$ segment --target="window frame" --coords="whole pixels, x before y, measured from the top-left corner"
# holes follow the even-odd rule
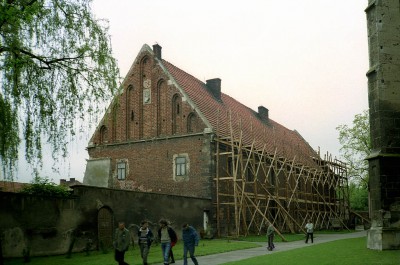
[[[127,172],[127,162],[125,161],[118,161],[117,164],[117,170],[116,174],[117,180],[126,180]],[[122,165],[123,165],[123,168],[119,166]]]
[[[190,168],[190,161],[188,153],[181,153],[179,154],[175,154],[174,153],[172,162],[173,166],[173,177],[172,175],[173,180],[178,182],[180,181],[189,180]]]
[[[182,177],[187,176],[187,160],[185,156],[177,156],[175,159],[175,176],[177,176]],[[183,163],[182,163],[177,160],[184,160]],[[181,172],[184,171],[183,173]]]

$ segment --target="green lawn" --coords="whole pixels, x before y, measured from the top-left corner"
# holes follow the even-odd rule
[[[361,238],[340,240],[322,244],[316,244],[308,247],[282,252],[270,252],[266,255],[236,262],[225,263],[225,265],[263,265],[267,264],[276,265],[292,265],[290,264],[302,265],[400,265],[400,250],[392,251],[377,251],[366,249],[366,237]],[[30,264],[35,265],[115,265],[116,263],[113,258],[113,251],[105,254],[93,250],[87,257],[86,253],[74,253],[70,259],[67,259],[65,255],[61,256],[41,257],[32,257]],[[259,246],[256,242],[265,242],[265,236],[253,236],[246,238],[239,238],[240,241],[229,240],[225,239],[217,240],[201,240],[199,245],[196,249],[196,255],[199,256]],[[131,265],[138,265],[142,264],[139,254],[139,248],[136,246],[126,253],[126,261]],[[150,264],[160,264],[162,261],[160,245],[151,247],[149,259]],[[182,245],[180,241],[173,249],[176,260],[182,259]],[[27,264],[21,259],[5,260],[5,265]],[[286,239],[291,241],[304,239],[304,235],[293,235],[289,236],[285,235]],[[277,236],[276,240],[281,241]],[[248,240],[253,242],[243,241]]]
[[[236,262],[232,262],[224,263],[224,265],[263,265],[267,264],[280,265],[359,265],[400,265],[400,250],[393,250],[381,251],[371,250],[366,248],[366,237],[361,238],[348,239],[313,245],[309,247],[297,249],[289,251],[272,253],[270,254]]]
[[[114,260],[113,251],[105,254],[96,251],[92,251],[89,256],[84,253],[73,253],[71,258],[67,259],[66,255],[45,257],[32,257],[31,260],[30,265],[77,265],[75,264],[84,265],[113,265],[117,264]],[[234,250],[250,248],[259,246],[258,244],[250,242],[226,240],[218,240],[201,240],[198,247],[196,249],[196,255],[199,256],[224,252]],[[132,246],[125,256],[125,261],[132,265],[141,265],[142,261],[140,257],[138,245]],[[148,262],[151,264],[159,264],[163,262],[162,258],[161,249],[159,245],[151,247]],[[183,247],[182,242],[178,240],[178,244],[173,249],[174,255],[176,260],[182,259]],[[6,260],[5,265],[27,264],[21,259],[13,259],[11,260]]]
[[[267,240],[266,235],[258,235],[260,236],[254,236],[240,237],[236,240],[242,241],[255,242],[267,242]],[[303,234],[285,234],[284,237],[287,243],[288,242],[303,240],[305,239],[305,235]],[[275,237],[274,241],[277,242],[281,242],[283,241],[281,237],[279,235],[275,235]]]

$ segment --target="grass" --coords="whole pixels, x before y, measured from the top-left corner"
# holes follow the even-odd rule
[[[280,265],[349,265],[400,265],[400,250],[393,250],[381,251],[371,250],[366,248],[366,237],[361,238],[349,239],[335,241],[322,244],[312,245],[313,246],[282,252],[278,252],[252,258],[235,262],[224,263],[224,265],[263,265],[267,264]]]
[[[257,236],[253,235],[254,236],[239,237],[238,239],[239,241],[256,242],[267,242],[267,240],[266,235],[261,235]],[[305,239],[305,235],[303,234],[285,234],[283,235],[287,242],[297,241]],[[282,242],[283,240],[277,235],[275,235],[275,237],[274,241],[277,242]]]
[[[89,256],[84,253],[73,253],[71,258],[66,258],[66,255],[43,257],[31,257],[30,265],[77,265],[75,264],[84,265],[115,265],[114,256],[114,252],[110,251],[105,254],[99,251],[92,251]],[[196,256],[206,255],[236,250],[256,247],[260,245],[258,244],[250,242],[214,239],[215,240],[201,240],[198,247],[196,249]],[[142,265],[142,260],[139,252],[139,247],[136,245],[128,250],[125,255],[125,261],[131,265]],[[157,245],[151,247],[148,262],[151,264],[161,264],[163,260],[162,261],[161,247]],[[182,259],[183,247],[181,240],[173,249],[175,259],[178,260]],[[17,259],[6,259],[4,265],[13,265],[26,264],[21,257]]]
[[[366,249],[366,237],[360,238],[340,240],[322,244],[316,244],[303,248],[282,252],[270,252],[266,255],[236,262],[225,263],[224,265],[263,265],[267,264],[276,265],[289,265],[293,264],[300,265],[385,265],[400,265],[400,250],[386,251],[377,251]],[[102,265],[116,265],[113,256],[113,250],[106,254],[96,251],[92,251],[87,257],[86,253],[74,253],[70,259],[67,259],[65,255],[60,256],[42,257],[31,257],[30,265]],[[256,242],[266,242],[266,236],[250,236],[252,237],[239,238],[239,241],[223,239],[205,240],[201,240],[199,245],[196,249],[196,256],[200,256],[260,246]],[[139,248],[136,246],[128,251],[125,256],[125,260],[131,265],[138,265],[142,264],[139,254]],[[159,245],[151,247],[148,261],[152,264],[162,264],[161,250]],[[183,249],[182,242],[178,242],[178,244],[173,248],[175,259],[178,260],[182,259],[182,255]],[[10,265],[25,264],[22,259],[10,259],[5,261],[4,265]],[[304,235],[284,235],[288,241],[304,240]],[[276,241],[280,241],[280,237],[276,237]]]
[[[266,235],[264,234],[262,235],[251,235],[244,237],[240,237],[236,240],[244,241],[255,242],[266,242],[267,240]],[[284,237],[286,241],[284,242],[290,242],[302,240],[305,240],[305,234],[283,234]],[[351,233],[355,231],[345,230],[338,230],[334,231],[330,230],[320,230],[313,236],[318,237],[318,234],[342,234]],[[275,234],[275,238],[274,241],[277,242],[283,242],[282,238],[279,235]]]

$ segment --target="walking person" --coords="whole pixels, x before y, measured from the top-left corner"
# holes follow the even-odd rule
[[[162,218],[159,222],[160,227],[158,231],[158,236],[160,240],[163,257],[164,261],[164,265],[169,265],[169,256],[171,248],[171,243],[173,242],[177,243],[177,236],[175,231],[168,225],[168,221]]]
[[[118,227],[115,231],[113,246],[115,250],[115,259],[118,263],[120,265],[130,265],[124,261],[124,256],[126,251],[128,250],[130,242],[131,242],[131,238],[129,230],[125,228],[125,223],[121,221],[120,223],[119,221]]]
[[[189,226],[186,222],[182,227],[182,238],[184,246],[183,259],[183,265],[187,265],[187,253],[189,252],[190,257],[194,264],[198,265],[198,262],[195,256],[195,247],[198,246],[199,238],[199,236],[195,229],[191,226]]]
[[[169,263],[171,264],[175,263],[175,261],[173,251],[173,247],[175,246],[176,242],[171,242],[171,247],[169,253]]]
[[[311,220],[308,220],[308,222],[305,226],[307,234],[306,236],[306,240],[305,243],[307,244],[310,237],[311,239],[311,243],[313,243],[313,236],[314,226]]]
[[[273,223],[269,223],[267,230],[268,245],[267,249],[270,251],[272,251],[275,247],[273,241],[274,239],[275,229],[272,224]]]
[[[145,220],[141,222],[141,226],[138,232],[138,243],[140,250],[141,256],[143,263],[143,265],[148,265],[147,260],[151,244],[152,244],[154,237],[154,236],[152,232],[148,227],[148,221]]]

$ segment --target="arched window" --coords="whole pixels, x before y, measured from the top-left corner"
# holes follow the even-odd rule
[[[193,112],[189,114],[187,118],[187,132],[190,133],[194,132],[195,115]]]
[[[138,125],[138,136],[140,139],[144,137],[144,115],[143,104],[147,102],[144,101],[144,89],[150,89],[144,87],[144,84],[149,85],[148,81],[150,76],[151,76],[151,67],[149,57],[145,56],[141,59],[140,64],[140,85],[138,95],[140,99],[139,100],[139,106],[137,115]]]
[[[100,129],[100,142],[101,144],[106,143],[107,143],[108,139],[108,131],[107,127],[103,125]]]
[[[119,105],[115,104],[112,109],[112,137],[114,141],[117,139],[117,120],[118,106]]]
[[[125,123],[126,129],[126,139],[130,139],[131,135],[131,123],[134,119],[134,114],[132,105],[134,101],[133,102],[134,93],[133,95],[134,89],[134,88],[132,84],[131,84],[127,87],[126,98],[126,125]]]
[[[177,122],[178,116],[180,112],[180,98],[178,94],[176,94],[173,96],[172,103],[172,132],[173,134],[177,133]]]
[[[162,90],[165,90],[165,83],[163,79],[162,79],[158,81],[156,95],[157,105],[156,103],[157,109],[156,117],[157,121],[157,136],[161,135],[163,133],[162,130],[163,125],[162,123],[163,117],[163,113],[164,101],[162,98],[162,94],[164,91]]]

